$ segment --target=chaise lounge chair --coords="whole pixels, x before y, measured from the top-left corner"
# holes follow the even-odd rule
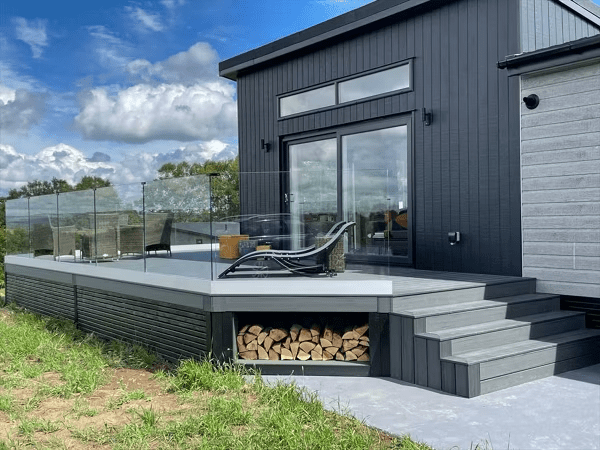
[[[355,222],[341,222],[334,225],[326,236],[330,238],[328,241],[318,247],[314,245],[303,249],[292,251],[264,250],[251,252],[239,258],[217,277],[222,278],[235,271],[243,264],[252,261],[261,260],[272,261],[276,263],[281,267],[293,273],[304,274],[312,274],[325,273],[330,276],[333,276],[333,272],[329,269],[328,257],[335,247],[345,232],[355,225]],[[314,260],[313,264],[302,264],[302,260]]]

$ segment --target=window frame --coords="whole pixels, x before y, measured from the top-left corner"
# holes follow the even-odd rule
[[[410,59],[369,70],[348,76],[332,81],[293,91],[277,96],[277,110],[278,120],[282,120],[296,117],[308,114],[330,110],[335,108],[372,100],[396,94],[413,91],[414,81],[413,58]],[[405,65],[408,66],[408,87],[385,92],[340,103],[339,84],[348,81],[397,68]],[[290,97],[322,88],[334,85],[335,101],[332,105],[300,112],[283,116],[281,114],[281,100],[285,98]]]

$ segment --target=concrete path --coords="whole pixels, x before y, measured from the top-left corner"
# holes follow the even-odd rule
[[[600,450],[600,364],[590,367],[543,379],[471,399],[457,397],[387,378],[373,378],[281,376],[264,376],[266,380],[272,382],[279,379],[295,381],[297,385],[316,392],[328,409],[346,411],[370,425],[396,435],[408,434],[417,441],[423,441],[437,450],[475,450],[478,443],[481,450]]]

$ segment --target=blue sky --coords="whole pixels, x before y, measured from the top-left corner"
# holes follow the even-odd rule
[[[167,161],[200,161],[231,157],[237,155],[237,120],[235,84],[218,76],[218,62],[366,4],[372,0],[248,0],[58,1],[8,0],[0,3],[0,195],[33,179],[65,178],[73,184],[86,174],[104,176],[119,184],[154,179],[158,166]]]
[[[119,184],[151,180],[164,162],[185,160],[198,161],[231,157],[237,154],[236,84],[218,77],[218,62],[366,4],[373,0],[161,0],[142,1],[88,0],[68,1],[4,0],[0,5],[0,195],[33,179],[50,179],[55,176],[74,183],[87,174],[104,176]]]

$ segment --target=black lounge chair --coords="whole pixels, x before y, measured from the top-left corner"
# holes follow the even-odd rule
[[[355,225],[355,222],[337,222],[325,236],[330,238],[327,242],[318,247],[314,245],[303,249],[290,251],[280,250],[262,250],[249,253],[239,258],[217,277],[222,278],[231,273],[235,272],[239,266],[250,261],[257,260],[266,261],[270,260],[276,263],[281,267],[293,273],[302,274],[315,274],[324,273],[330,276],[335,275],[328,266],[329,255],[345,232]],[[314,264],[303,264],[301,260],[314,260]],[[261,274],[267,267],[261,266]]]

